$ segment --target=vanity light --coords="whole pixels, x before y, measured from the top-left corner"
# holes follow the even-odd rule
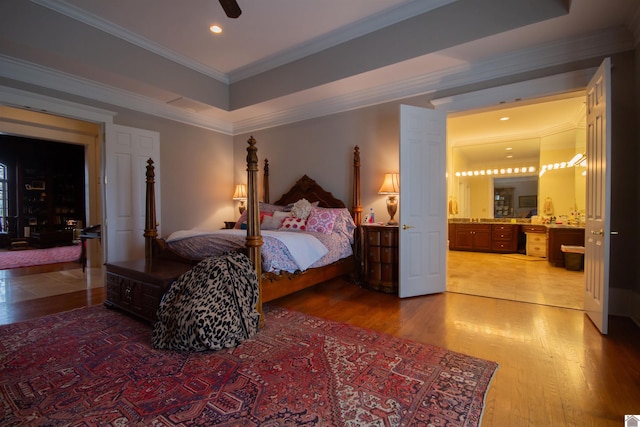
[[[570,166],[579,165],[583,162],[586,161],[586,157],[582,153],[578,153],[567,163],[569,167]]]
[[[493,169],[479,170],[459,171],[455,172],[455,176],[460,177],[485,176],[498,175],[510,175],[514,174],[535,173],[537,168],[534,166],[522,166],[524,167],[511,168]],[[542,168],[546,170],[546,165]]]
[[[575,155],[572,159],[567,162],[556,163],[554,164],[543,165],[539,173],[540,178],[547,170],[561,169],[569,167],[575,167],[579,166],[586,167],[586,158],[584,154],[580,153]],[[587,175],[584,172],[583,175]]]

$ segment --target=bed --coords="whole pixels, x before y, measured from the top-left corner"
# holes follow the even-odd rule
[[[186,230],[175,232],[165,238],[158,237],[155,208],[154,170],[152,161],[148,161],[146,182],[145,256],[149,260],[172,260],[194,265],[203,259],[217,254],[216,250],[224,252],[237,247],[240,238],[243,247],[253,264],[258,278],[259,298],[257,309],[262,315],[262,303],[275,299],[337,277],[356,274],[358,246],[357,225],[361,220],[362,208],[360,202],[360,153],[357,145],[353,152],[352,205],[349,211],[344,202],[334,197],[332,193],[324,189],[314,180],[306,175],[299,179],[292,188],[273,203],[269,203],[269,163],[265,160],[263,171],[263,201],[258,201],[258,159],[256,141],[252,136],[247,142],[247,188],[246,229],[221,230],[215,231]],[[304,198],[312,204],[313,212],[330,213],[335,215],[336,230],[306,233],[285,233],[273,230],[262,230],[265,218],[275,216],[274,212],[284,212],[285,207],[293,205]],[[296,242],[290,246],[277,234],[284,235],[312,234],[325,246],[331,248],[313,263],[307,255],[303,257],[308,264],[302,264],[305,268],[293,268],[280,260],[274,261],[269,252],[275,248],[281,252],[284,244],[288,252],[295,253]],[[352,224],[350,250],[336,255],[337,250],[326,240],[336,234],[343,235],[350,232],[339,226],[343,222]],[[216,249],[212,241],[223,246]],[[345,212],[350,218],[344,218]]]

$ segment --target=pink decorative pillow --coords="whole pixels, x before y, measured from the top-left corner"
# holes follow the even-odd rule
[[[307,220],[307,231],[314,232],[318,232],[326,234],[331,234],[338,214],[337,210],[332,209],[318,208],[313,208]]]
[[[280,227],[278,231],[306,231],[306,222],[303,218],[289,217],[284,218]]]

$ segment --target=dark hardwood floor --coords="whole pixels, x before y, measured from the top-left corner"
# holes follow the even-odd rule
[[[611,317],[609,335],[603,337],[581,310],[569,309],[447,292],[433,295],[399,300],[394,296],[370,291],[343,280],[337,279],[277,300],[271,304],[441,347],[498,362],[500,366],[488,391],[482,426],[623,426],[625,414],[640,414],[640,329],[627,318]],[[104,287],[92,290],[11,304],[2,304],[2,323],[13,322],[88,305],[99,304],[104,300]]]

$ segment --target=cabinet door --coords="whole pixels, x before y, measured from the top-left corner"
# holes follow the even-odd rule
[[[473,235],[471,231],[463,227],[456,227],[455,236],[455,248],[461,250],[472,250],[474,247]]]
[[[473,241],[474,249],[479,250],[485,250],[490,251],[492,248],[491,241],[492,243],[491,234],[491,229],[490,225],[485,227],[479,227],[473,231]]]

